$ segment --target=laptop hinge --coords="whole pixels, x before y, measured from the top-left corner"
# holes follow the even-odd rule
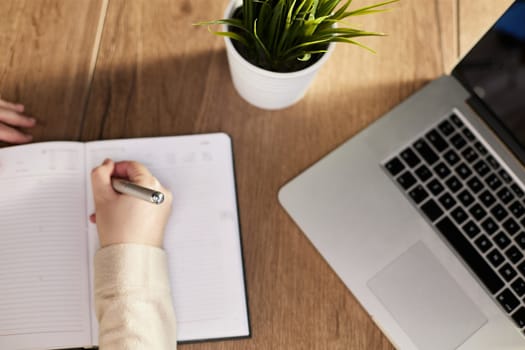
[[[501,138],[503,142],[520,162],[525,166],[525,152],[519,142],[500,121],[481,99],[475,95],[471,95],[465,102],[472,108],[497,136]]]

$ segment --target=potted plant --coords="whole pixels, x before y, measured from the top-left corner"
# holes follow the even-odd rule
[[[226,10],[223,19],[197,23],[197,25],[211,25],[218,24],[223,26],[223,30],[212,32],[225,38],[228,61],[234,85],[239,94],[251,104],[264,109],[279,109],[287,107],[298,101],[303,96],[316,73],[328,58],[336,42],[353,44],[374,51],[353,39],[357,37],[385,35],[383,33],[371,32],[345,26],[343,20],[352,17],[385,11],[384,6],[398,0],[386,1],[354,10],[348,10],[351,0],[232,0]]]

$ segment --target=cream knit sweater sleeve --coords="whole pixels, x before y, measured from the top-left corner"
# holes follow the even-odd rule
[[[162,249],[150,246],[134,244],[116,244],[101,249],[95,254],[94,269],[95,278],[94,286],[96,315],[99,323],[99,346],[101,350],[109,349],[114,350],[127,349],[176,349],[176,326],[170,290],[166,254]]]

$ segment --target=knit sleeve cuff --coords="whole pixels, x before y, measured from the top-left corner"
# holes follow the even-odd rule
[[[95,292],[104,290],[108,288],[126,289],[138,286],[142,287],[169,288],[169,277],[167,265],[167,257],[165,251],[160,248],[146,245],[132,244],[115,244],[100,249],[96,254],[94,260],[95,273],[94,276],[94,288]]]

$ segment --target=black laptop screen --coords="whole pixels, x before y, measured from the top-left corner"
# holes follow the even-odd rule
[[[506,141],[511,141],[513,150],[523,163],[525,152],[525,0],[520,0],[515,2],[486,34],[455,68],[452,74],[464,84],[490,112],[489,124]]]

